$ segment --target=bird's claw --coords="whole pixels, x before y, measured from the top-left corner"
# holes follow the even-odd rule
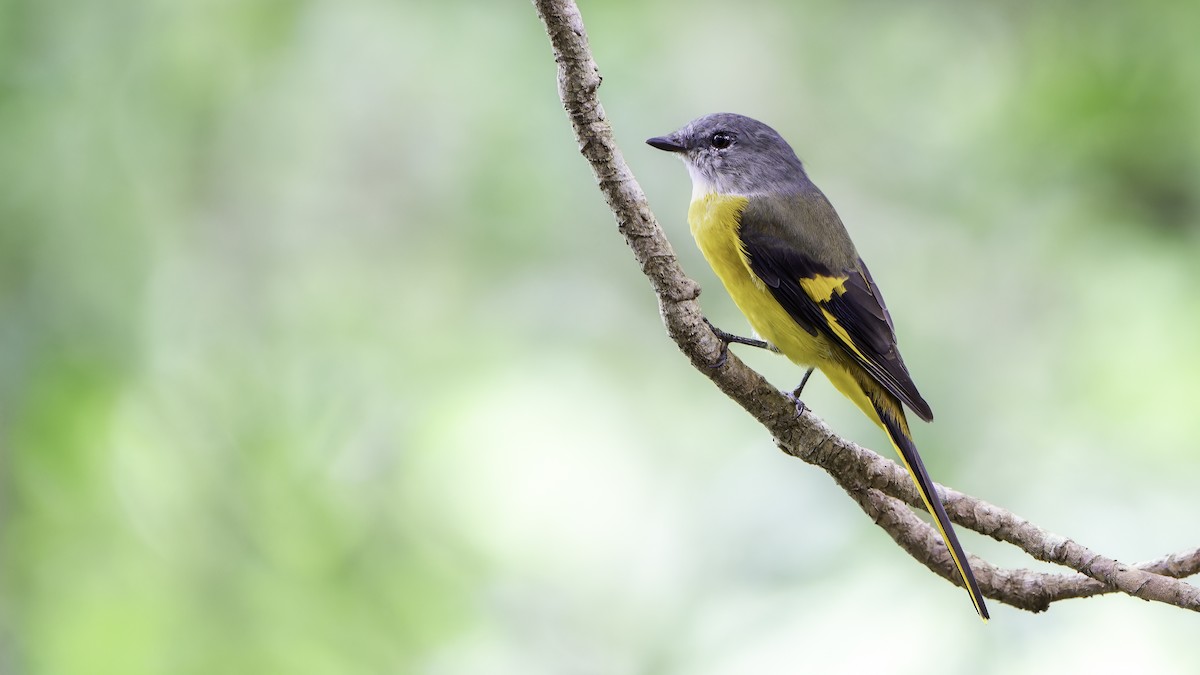
[[[797,418],[801,417],[808,408],[806,404],[800,399],[802,392],[815,369],[811,366],[806,372],[800,383],[792,392],[785,394],[790,401],[794,403]]]
[[[721,349],[717,359],[714,363],[707,365],[712,369],[720,369],[726,364],[728,360],[730,340],[726,339],[727,334],[713,325],[711,321],[706,317],[702,317],[705,323],[713,334],[717,337],[721,344]]]
[[[785,392],[785,397],[794,404],[796,417],[799,418],[808,410],[808,406],[798,397],[798,390],[795,392]]]
[[[720,369],[727,363],[729,352],[729,342],[721,340],[721,349],[717,360],[713,363],[708,365],[709,368],[714,369]]]
[[[732,334],[718,328],[706,317],[702,317],[705,323],[713,334],[722,344],[721,351],[716,362],[708,366],[715,369],[724,366],[728,359],[730,343],[737,343],[769,350],[779,353],[779,349],[766,341],[743,337]]]

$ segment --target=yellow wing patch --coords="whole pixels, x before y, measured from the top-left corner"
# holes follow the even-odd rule
[[[821,311],[829,327],[841,343],[850,349],[860,358],[864,361],[868,361],[866,357],[857,347],[845,329],[829,311],[822,307]]]
[[[819,305],[829,301],[835,293],[841,295],[846,292],[845,283],[849,278],[845,276],[835,277],[820,275],[812,277],[805,277],[798,280],[801,287],[810,298]],[[845,329],[838,321],[833,314],[822,306],[821,311],[829,327],[840,342],[851,350],[860,358],[866,361],[866,357],[858,348]]]
[[[799,279],[799,284],[809,297],[819,303],[829,301],[835,292],[839,295],[846,293],[845,283],[849,278],[845,276],[835,277],[817,275],[819,276]]]

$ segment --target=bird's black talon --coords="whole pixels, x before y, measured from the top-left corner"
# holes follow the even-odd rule
[[[715,369],[720,369],[725,365],[728,359],[729,349],[729,342],[720,339],[721,345],[720,354],[715,362],[709,365],[710,368]]]
[[[708,366],[713,369],[719,369],[725,365],[728,359],[730,341],[726,339],[726,333],[715,327],[707,317],[702,317],[705,323],[713,334],[717,337],[721,344],[721,349],[718,357],[715,362]]]
[[[796,392],[784,393],[785,397],[794,404],[796,417],[801,417],[808,408],[806,404],[797,396],[798,390]]]
[[[714,335],[721,339],[724,333],[724,332],[719,329],[706,317],[702,316],[702,319],[706,325]]]
[[[815,368],[810,367],[806,372],[800,383],[787,397],[794,403],[797,417],[801,417],[807,409],[807,405],[800,399],[803,390]]]

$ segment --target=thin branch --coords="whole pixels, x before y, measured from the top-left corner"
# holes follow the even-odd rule
[[[997,567],[979,557],[971,555],[970,562],[978,582],[988,596],[1015,607],[1035,612],[1045,611],[1054,601],[1118,592],[1129,592],[1080,574],[1054,574],[1022,569],[1006,569]],[[962,584],[945,547],[937,534],[899,501],[876,489],[845,483],[835,474],[835,479],[872,519],[890,534],[898,544],[913,557],[944,578],[957,585]],[[1158,575],[1176,578],[1189,576],[1200,572],[1200,549],[1194,549],[1132,566],[1136,570],[1154,577]],[[1162,601],[1177,605],[1165,596]]]
[[[787,453],[826,470],[869,516],[915,559],[953,583],[960,583],[939,535],[903,504],[920,507],[920,501],[906,474],[893,462],[841,438],[809,412],[797,418],[792,402],[730,352],[723,364],[715,368],[722,355],[721,343],[705,323],[697,301],[700,286],[684,274],[668,241],[617,146],[597,94],[602,79],[590,52],[582,19],[573,0],[533,0],[548,33],[558,67],[559,94],[574,129],[581,153],[588,161],[623,236],[652,286],[668,333],[695,367],[771,432],[778,447]],[[973,555],[971,563],[985,596],[1037,613],[1058,600],[1115,592],[1200,611],[1200,589],[1178,579],[1200,572],[1200,549],[1183,552],[1131,567],[1099,555],[1069,539],[1048,532],[995,505],[940,486],[949,516],[956,523],[1016,546],[1038,559],[1067,567],[1081,574],[1055,574],[998,568]]]
[[[1000,507],[939,485],[944,505],[951,520],[968,528],[1018,547],[1037,560],[1062,565],[1102,583],[1107,592],[1118,591],[1144,599],[1167,603],[1200,612],[1200,588],[1166,575],[1104,557],[1069,539],[1049,532]],[[785,452],[825,469],[858,501],[852,490],[857,487],[868,487],[918,508],[923,508],[923,503],[906,472],[893,462],[837,436],[822,423],[815,420],[811,423],[827,430],[826,442],[816,445],[789,444],[776,435],[777,444]],[[958,584],[957,574],[952,574],[948,554],[931,528],[926,526],[925,538],[930,537],[935,550],[932,558],[913,555],[929,567]],[[1200,552],[1191,551],[1191,567],[1182,563],[1190,558],[1177,559],[1176,570],[1192,569],[1187,576],[1200,570]],[[915,535],[894,531],[890,526],[875,520],[912,554],[902,540]],[[860,501],[860,505],[874,518],[875,514]]]

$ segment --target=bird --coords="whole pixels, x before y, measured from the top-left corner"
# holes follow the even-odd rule
[[[933,421],[932,409],[918,391],[898,349],[894,324],[880,291],[831,203],[811,179],[791,146],[776,130],[758,120],[731,112],[703,115],[670,134],[649,138],[646,144],[681,158],[690,175],[693,187],[687,222],[701,252],[760,340],[740,337],[711,326],[723,345],[720,366],[731,341],[775,350],[808,370],[792,395],[799,415],[805,408],[799,397],[814,367],[885,432],[915,484],[951,556],[953,563],[978,615],[986,622],[989,616],[984,597],[912,437],[904,407],[926,422]]]

